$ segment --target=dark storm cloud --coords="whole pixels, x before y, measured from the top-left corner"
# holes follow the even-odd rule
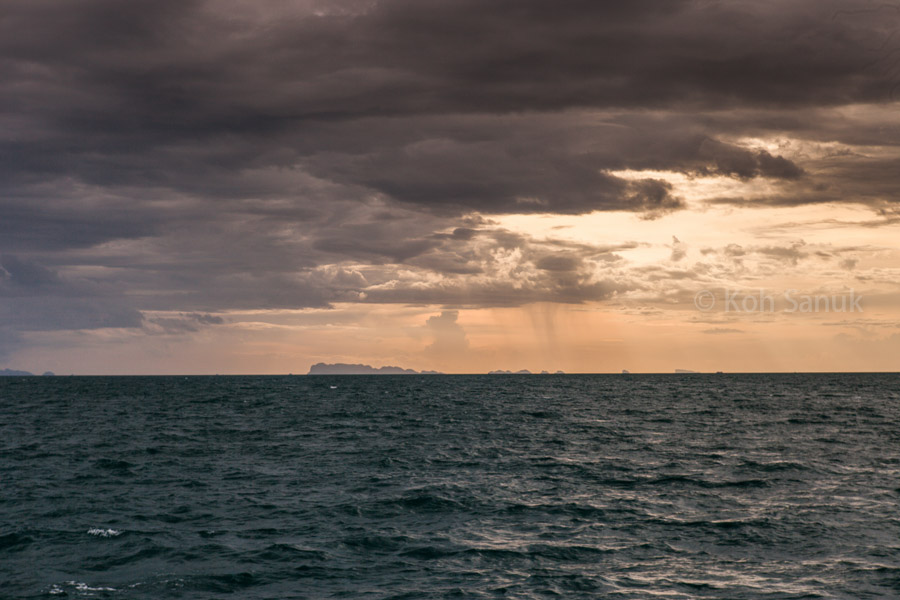
[[[107,285],[86,279],[76,279],[68,280],[60,277],[56,272],[37,263],[14,255],[4,254],[0,258],[0,358],[16,347],[24,331],[49,331],[63,329],[91,329],[111,327],[139,327],[142,321],[141,315],[115,286]]]
[[[2,140],[4,175],[21,182],[69,175],[98,185],[129,184],[158,185],[219,195],[256,193],[239,185],[216,185],[232,169],[255,163],[275,165],[296,160],[292,153],[352,150],[378,142],[357,137],[323,139],[308,130],[309,124],[388,116],[475,114],[590,108],[773,106],[813,106],[889,99],[895,80],[879,59],[898,18],[888,11],[865,13],[856,2],[739,3],[644,1],[630,3],[509,1],[387,1],[340,10],[331,4],[266,5],[254,11],[255,3],[164,2],[91,0],[68,3],[22,0],[7,3],[0,31],[2,97],[13,134]],[[743,177],[757,173],[790,176],[800,171],[764,154],[750,161],[713,152],[715,163]],[[441,198],[471,197],[470,204],[493,198],[484,183],[462,190],[445,183],[459,167],[457,185],[472,167],[451,153],[443,170]],[[622,189],[600,183],[599,197],[589,207],[576,200],[559,201],[562,210],[620,208]],[[577,161],[558,176],[575,178],[567,187],[585,195],[603,176],[583,174]],[[412,181],[363,177],[408,199],[426,191]],[[397,146],[379,151],[372,167],[388,162],[391,172],[402,157]],[[488,151],[471,157],[494,161],[503,157]],[[552,178],[535,188],[533,196],[555,183]],[[496,209],[512,210],[506,200]]]
[[[140,326],[175,332],[213,324],[193,316],[229,309],[323,307],[335,302],[423,302],[458,305],[515,305],[539,300],[571,302],[609,298],[635,284],[604,270],[617,263],[616,249],[538,241],[493,226],[480,214],[626,212],[657,219],[689,205],[669,183],[656,175],[625,177],[621,171],[668,171],[695,177],[724,176],[740,183],[765,180],[774,191],[753,203],[781,205],[847,201],[875,207],[891,220],[897,195],[895,157],[863,153],[797,158],[740,143],[740,138],[783,134],[816,143],[896,146],[900,127],[883,116],[845,116],[842,105],[889,103],[897,92],[898,11],[890,6],[856,2],[724,2],[641,0],[635,2],[426,0],[253,2],[178,0],[6,0],[0,19],[0,292],[0,347],[12,347],[23,331]],[[153,325],[141,311],[172,311],[178,315]],[[744,197],[717,199],[746,205]]]
[[[798,105],[887,100],[895,84],[884,54],[899,14],[887,7],[857,2],[698,2],[682,0],[642,0],[625,3],[573,0],[553,3],[536,0],[389,0],[354,6],[338,2],[278,4],[86,0],[62,4],[45,0],[7,1],[2,29],[6,73],[33,84],[12,95],[19,100],[42,98],[42,86],[77,93],[55,102],[56,116],[73,128],[117,125],[159,133],[184,127],[193,134],[219,129],[255,131],[278,128],[285,119],[421,113],[500,112],[590,106],[653,106],[729,104]],[[103,119],[96,109],[114,109]]]
[[[710,167],[700,165],[694,170],[700,174],[718,174],[746,179],[762,176],[784,179],[795,179],[800,177],[803,173],[802,169],[789,160],[779,156],[773,156],[768,152],[764,150],[754,152],[710,139],[704,139],[700,144],[698,157],[707,159]]]
[[[603,170],[619,165],[620,158],[610,160],[610,147],[582,148],[567,146],[574,140],[554,128],[560,125],[570,128],[573,122],[566,119],[546,120],[536,123],[520,118],[484,128],[480,120],[457,120],[458,131],[443,133],[427,123],[418,123],[418,130],[428,136],[420,139],[395,139],[393,144],[365,153],[320,154],[305,161],[311,171],[321,177],[348,182],[377,191],[390,198],[445,214],[479,211],[487,213],[542,213],[579,214],[597,210],[624,210],[659,215],[682,207],[682,201],[671,196],[671,187],[664,182],[650,179],[634,182],[615,177]],[[478,133],[483,139],[466,139]]]

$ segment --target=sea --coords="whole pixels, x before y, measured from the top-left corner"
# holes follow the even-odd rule
[[[0,377],[0,598],[241,599],[611,598],[622,599],[727,599],[900,598],[900,374],[684,374],[680,375],[539,375],[100,377]]]

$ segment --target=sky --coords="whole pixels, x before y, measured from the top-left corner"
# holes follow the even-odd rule
[[[579,372],[766,371],[897,371],[900,363],[900,4],[859,0],[637,0],[633,1],[459,0],[5,0],[0,18],[0,367],[80,374],[306,373],[313,362],[341,362],[476,374],[494,369]]]

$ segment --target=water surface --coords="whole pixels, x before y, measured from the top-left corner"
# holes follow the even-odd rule
[[[900,598],[900,375],[792,375],[576,376],[73,377],[0,378],[0,581],[0,596],[14,598],[280,598]]]

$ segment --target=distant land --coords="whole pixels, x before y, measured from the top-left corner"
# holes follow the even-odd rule
[[[376,368],[369,365],[361,364],[352,364],[338,363],[332,364],[322,363],[318,363],[311,366],[307,375],[405,375],[426,374],[430,375],[442,373],[435,371],[417,371],[394,366],[387,366]]]
[[[698,373],[697,371],[682,369],[675,369],[675,373],[678,374],[693,374]]]
[[[524,374],[531,375],[532,373],[528,370],[511,371],[507,370],[494,370],[487,373],[490,375],[519,375]],[[549,375],[550,373],[544,369],[540,374],[543,375]],[[562,371],[556,371],[554,374],[560,375],[561,374],[566,374]]]
[[[414,375],[418,374],[433,375],[444,374],[438,371],[418,371],[395,366],[374,367],[365,364],[327,363],[318,363],[311,366],[307,375]],[[518,371],[502,370],[489,371],[488,375],[533,375],[531,371],[523,369]],[[550,371],[542,370],[540,375],[551,375]],[[557,371],[553,374],[559,375],[566,374],[562,371]]]
[[[10,369],[2,369],[0,372],[0,376],[36,376],[32,373],[27,371],[16,370]],[[48,371],[43,373],[43,376],[54,376],[53,372]]]

